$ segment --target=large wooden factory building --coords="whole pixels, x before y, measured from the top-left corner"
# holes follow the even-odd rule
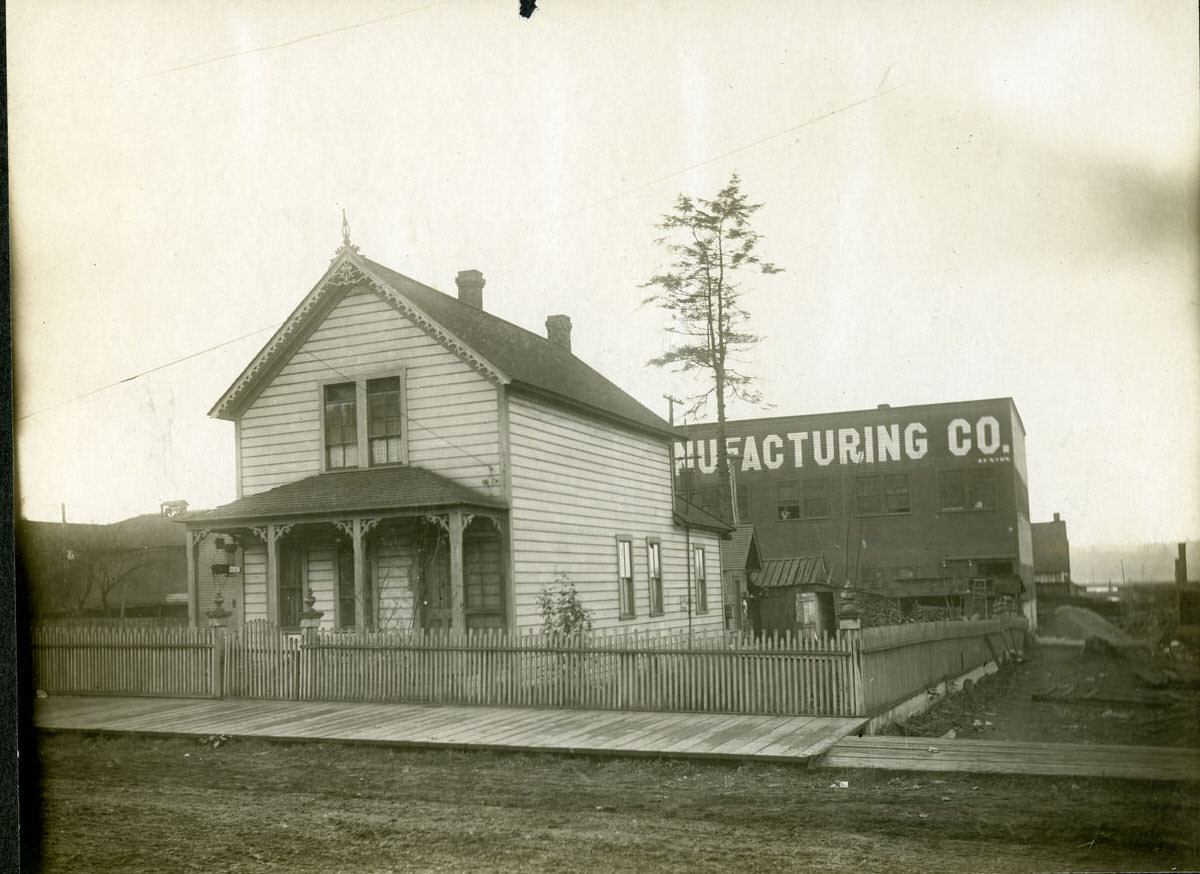
[[[1011,397],[949,403],[743,420],[726,423],[736,523],[752,525],[763,560],[803,557],[823,557],[830,587],[897,598],[903,610],[919,604],[948,606],[953,611],[971,612],[1017,607],[1036,622],[1024,426]],[[718,511],[716,424],[682,425],[674,450],[678,489],[681,495],[712,511]]]

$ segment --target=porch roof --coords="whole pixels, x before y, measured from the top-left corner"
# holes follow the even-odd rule
[[[187,523],[247,521],[403,509],[424,509],[441,506],[464,505],[501,508],[507,506],[503,500],[461,485],[423,468],[407,466],[360,469],[322,473],[211,509],[182,514],[177,518]]]
[[[822,556],[798,556],[786,558],[765,560],[762,571],[757,581],[751,584],[759,588],[778,588],[794,586],[824,586],[828,584],[828,573]]]

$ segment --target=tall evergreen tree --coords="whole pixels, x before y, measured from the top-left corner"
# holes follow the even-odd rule
[[[726,441],[726,403],[732,398],[760,404],[762,395],[751,387],[755,378],[736,368],[736,357],[762,339],[748,330],[749,313],[741,306],[742,282],[746,273],[775,274],[783,270],[759,257],[755,251],[762,236],[751,227],[750,218],[763,204],[749,202],[740,189],[741,179],[736,172],[712,200],[679,194],[672,212],[664,215],[657,227],[665,233],[655,242],[667,249],[675,260],[669,267],[641,286],[655,289],[643,302],[656,304],[672,317],[666,332],[674,339],[671,349],[648,363],[682,372],[698,371],[705,388],[689,397],[685,415],[694,416],[714,398],[718,425],[717,460],[719,502],[723,516],[734,518]]]

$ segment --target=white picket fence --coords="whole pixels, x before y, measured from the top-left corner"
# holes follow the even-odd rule
[[[756,640],[718,635],[604,633],[572,638],[499,632],[388,632],[363,634],[315,631],[302,636],[259,625],[225,629],[37,628],[33,634],[33,662],[37,686],[50,694],[167,695],[393,702],[798,715],[869,716],[906,697],[1021,647],[1025,620],[999,619],[982,622],[927,623],[843,633],[830,637],[787,637]]]

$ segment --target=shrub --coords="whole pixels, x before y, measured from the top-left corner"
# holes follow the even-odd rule
[[[574,584],[564,575],[560,575],[554,587],[546,586],[538,595],[538,604],[541,610],[543,619],[543,631],[548,634],[563,635],[588,634],[592,629],[592,615],[583,605]]]

